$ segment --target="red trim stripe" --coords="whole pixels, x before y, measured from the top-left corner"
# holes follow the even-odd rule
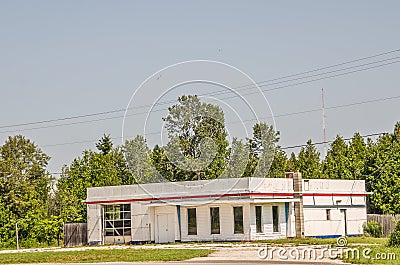
[[[264,197],[281,198],[294,197],[294,193],[280,193],[277,192],[273,193],[251,193],[221,194],[199,195],[178,196],[164,197],[157,198],[157,197],[142,198],[132,199],[108,200],[87,202],[85,203],[89,204],[117,203],[139,202],[152,201],[180,200],[187,199],[217,198],[228,197]],[[364,194],[358,194],[346,193],[348,194],[340,193],[304,193],[303,196],[367,196]]]

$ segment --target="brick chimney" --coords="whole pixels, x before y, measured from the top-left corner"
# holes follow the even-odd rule
[[[294,198],[296,199],[300,199],[300,201],[298,202],[294,202],[295,212],[295,220],[296,234],[296,238],[303,238],[304,236],[304,221],[303,202],[303,198],[302,194],[303,190],[302,183],[302,178],[301,174],[298,170],[294,173],[292,173],[293,178],[293,182]]]

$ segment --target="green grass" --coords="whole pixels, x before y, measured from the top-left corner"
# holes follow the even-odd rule
[[[10,253],[0,254],[0,264],[35,263],[80,263],[87,262],[85,263],[96,262],[126,262],[149,261],[178,261],[190,259],[196,257],[200,257],[207,256],[214,251],[210,250],[204,249],[116,249],[106,250],[102,249],[97,250],[74,251],[60,251],[56,252],[52,251],[19,253]]]
[[[400,248],[395,248],[383,246],[379,246],[374,246],[358,247],[360,255],[360,258],[354,258],[350,253],[346,259],[346,255],[344,255],[343,260],[346,262],[348,262],[356,264],[391,264],[396,265],[400,264]],[[366,247],[367,248],[371,249],[371,253],[367,253],[370,258],[370,259],[363,257],[363,251]],[[387,259],[382,259],[385,255]]]

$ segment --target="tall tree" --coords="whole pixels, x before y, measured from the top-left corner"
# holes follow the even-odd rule
[[[348,153],[347,155],[349,164],[348,163],[349,171],[353,173],[353,177],[356,179],[363,179],[364,177],[365,168],[367,160],[368,151],[364,139],[359,133],[355,133],[349,144]]]
[[[137,135],[134,139],[130,140],[126,140],[122,148],[125,155],[126,161],[133,175],[127,175],[130,179],[123,180],[124,184],[146,183],[159,182],[158,174],[155,168],[152,163],[150,156],[151,151],[147,145],[146,140],[142,135]]]
[[[286,170],[291,172],[295,172],[295,171],[299,170],[299,168],[297,158],[295,153],[293,152],[292,152],[289,159],[288,158],[287,166]]]
[[[285,173],[287,169],[288,164],[288,160],[286,154],[283,150],[279,150],[277,149],[274,156],[268,175],[268,177],[273,178],[280,178],[285,177]]]
[[[302,177],[304,178],[313,179],[318,178],[322,178],[322,172],[321,167],[320,154],[316,147],[313,145],[311,139],[307,141],[307,145],[304,147],[302,147],[298,155],[297,164],[298,169],[302,173]]]
[[[396,131],[397,123],[393,134],[387,134],[380,136],[375,144],[369,147],[369,154],[366,169],[366,178],[365,176],[367,190],[374,192],[368,198],[370,212],[381,214],[400,214],[400,145],[396,138]]]
[[[323,162],[323,171],[324,175],[328,178],[335,179],[354,179],[354,175],[349,168],[349,160],[347,155],[348,151],[348,146],[342,137],[338,135],[335,139],[331,144],[324,161]]]
[[[226,169],[223,173],[221,177],[222,178],[238,178],[243,177],[245,170],[249,157],[249,151],[246,145],[243,141],[238,139],[235,136],[232,141],[230,153],[227,164]]]
[[[109,145],[107,137],[103,137],[96,146],[99,148],[99,153],[89,150],[85,150],[82,156],[75,158],[69,166],[64,166],[60,177],[57,184],[57,194],[58,206],[60,210],[60,215],[65,222],[82,222],[86,221],[86,205],[82,202],[86,197],[86,191],[88,187],[107,186],[119,185],[124,184],[132,179],[131,173],[128,167],[121,149],[118,147],[108,150]],[[105,146],[108,148],[103,148]]]
[[[44,153],[41,149],[30,140],[21,135],[10,136],[0,148],[0,230],[0,246],[14,243],[15,234],[13,228],[17,221],[19,226],[19,233],[22,243],[28,241],[33,242],[41,242],[39,236],[31,233],[35,230],[39,221],[48,218],[48,213],[49,191],[52,179],[46,168],[50,157]]]
[[[262,177],[266,177],[270,168],[272,164],[279,140],[279,132],[274,130],[273,126],[265,123],[258,123],[253,126],[253,137],[248,140],[248,144],[251,152],[250,156],[250,160],[246,172],[246,176]]]
[[[170,165],[175,168],[176,173],[174,178],[178,180],[193,180],[201,178],[213,179],[218,177],[224,170],[227,157],[229,153],[227,135],[225,128],[225,120],[223,110],[218,106],[201,102],[197,96],[190,95],[178,97],[178,103],[169,108],[169,113],[164,119],[170,140],[165,150],[168,160],[173,163]]]

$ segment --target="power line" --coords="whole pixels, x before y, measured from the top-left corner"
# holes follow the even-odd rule
[[[397,63],[399,63],[400,61],[396,61],[360,69],[355,70],[347,72],[323,77],[292,84],[277,87],[263,90],[261,91],[266,92],[285,88],[294,86],[318,81],[337,77],[355,73],[376,68],[385,66]],[[19,129],[14,130],[0,131],[0,133],[11,133],[24,131],[41,129],[58,127],[71,125],[88,123],[113,119],[125,117],[123,114],[118,116],[110,117],[84,121],[52,125],[29,128]],[[139,113],[134,113],[126,115],[127,117],[145,114],[149,112],[141,112]],[[225,99],[236,98],[237,95],[226,97],[220,99]],[[242,95],[251,95],[259,92],[250,92]],[[166,109],[159,109],[152,112],[168,110]],[[327,73],[323,73],[320,75],[324,75]],[[260,87],[269,85],[261,85]],[[93,116],[95,114],[87,114]],[[215,95],[219,93],[214,93]],[[65,120],[66,118],[62,118]],[[108,112],[111,113],[112,111]],[[338,71],[333,71],[336,72]],[[171,101],[174,102],[176,101]],[[79,116],[74,116],[77,117]]]
[[[286,76],[258,82],[251,84],[240,86],[234,89],[249,87],[253,89],[255,84],[263,84],[269,82],[280,80],[288,78],[302,75],[311,73],[344,65],[365,60],[382,56],[398,52],[400,51],[400,49],[396,49],[390,51],[378,54],[357,59],[320,68]],[[73,116],[45,120],[32,122],[23,123],[1,126],[0,125],[0,129],[3,128],[17,127],[38,124],[42,124],[70,120],[90,117],[109,114],[123,112],[127,109],[117,109],[113,110],[93,113]],[[391,58],[382,60],[359,65],[337,70],[327,72],[289,80],[285,81],[276,82],[271,84],[261,85],[262,86],[269,86],[286,82],[290,82],[293,81],[312,77],[346,70],[364,66],[378,63],[382,62],[396,59],[400,57],[395,57]],[[138,109],[153,106],[150,104],[129,108],[130,109]],[[160,102],[155,105],[162,105],[172,103],[176,101],[171,100],[170,101]],[[211,94],[215,95],[217,93],[206,93],[203,95]],[[230,93],[226,91],[220,94]]]
[[[273,116],[269,116],[261,117],[258,119],[252,118],[254,119],[248,119],[237,121],[228,122],[225,124],[230,124],[237,123],[254,121],[267,119],[270,118],[275,118],[284,117],[309,113],[321,111],[321,110],[322,109],[318,108],[317,109],[313,109],[287,113],[279,114]],[[365,104],[372,103],[400,98],[400,95],[396,96],[388,97],[383,98],[363,101],[350,103],[348,104],[337,105],[335,106],[327,107],[324,109],[335,109],[348,107]],[[46,145],[42,145],[42,147],[50,147],[68,145],[86,143],[94,142],[98,140],[96,139],[92,140],[86,140],[70,142],[62,143],[50,144]],[[161,130],[156,132],[149,132],[144,136],[148,135],[161,134]],[[117,140],[122,139],[122,137],[113,137],[110,139]],[[133,136],[128,136],[125,138],[131,138],[135,136]]]

